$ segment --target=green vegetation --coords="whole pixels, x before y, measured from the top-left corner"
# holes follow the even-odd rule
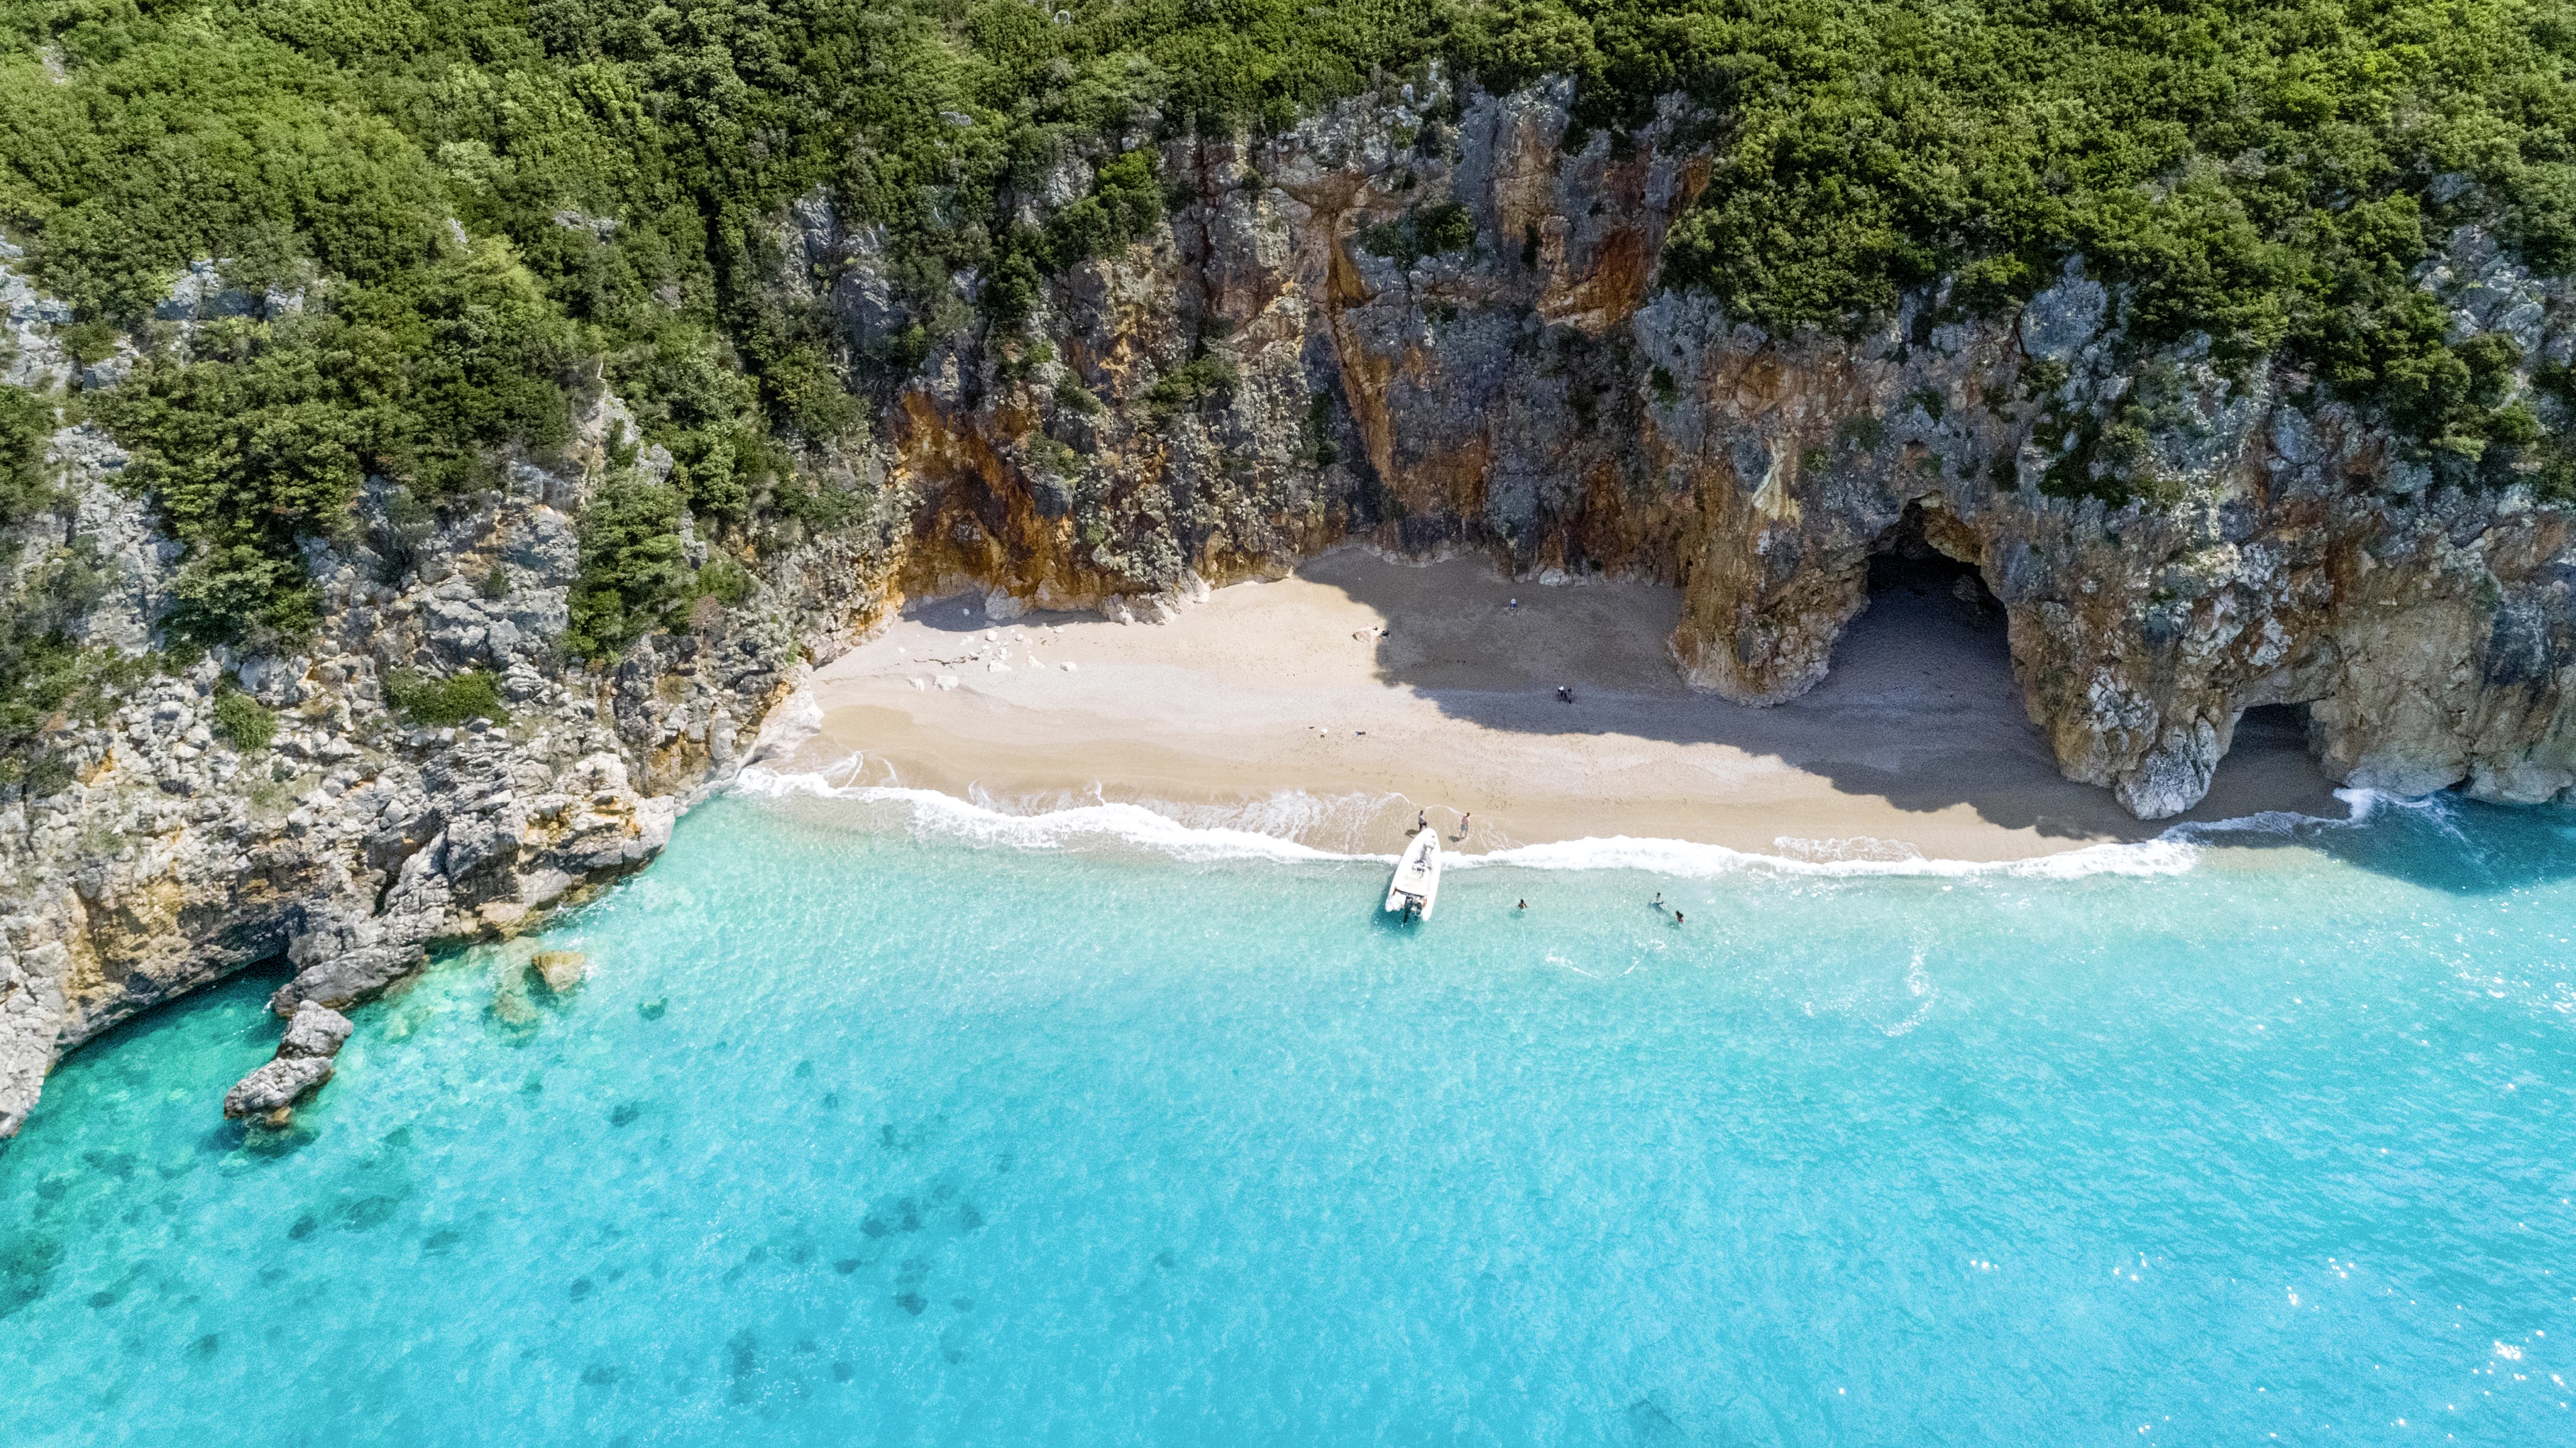
[[[1365,250],[1391,259],[1408,269],[1425,257],[1468,249],[1476,242],[1476,229],[1473,215],[1466,206],[1453,200],[1411,208],[1402,218],[1369,228],[1360,235],[1360,244]]]
[[[689,576],[683,541],[678,533],[682,499],[672,487],[625,480],[607,485],[594,495],[579,517],[580,580],[570,599],[570,622],[565,636],[567,648],[582,656],[612,655],[641,634],[666,625],[686,599]]]
[[[16,591],[0,595],[0,783],[23,782],[37,795],[49,794],[71,782],[58,757],[48,754],[41,741],[59,719],[95,718],[109,689],[129,681],[140,666],[106,648],[83,648],[69,631],[78,619],[105,597],[109,576],[85,538],[78,546],[54,548],[20,575]]]
[[[102,357],[124,336],[147,360],[96,407],[187,550],[173,632],[185,643],[292,637],[315,617],[300,540],[341,530],[370,475],[433,511],[490,482],[503,455],[559,450],[593,388],[615,388],[639,419],[616,461],[658,444],[675,459],[667,485],[619,476],[600,524],[585,523],[576,649],[613,651],[702,593],[672,537],[683,506],[703,536],[745,555],[855,516],[813,461],[938,344],[990,327],[1007,358],[1049,275],[1150,234],[1169,203],[1155,143],[1181,134],[1276,130],[1335,98],[1427,77],[1432,60],[1499,90],[1554,72],[1575,79],[1573,146],[1627,150],[1660,96],[1684,96],[1685,141],[1709,148],[1710,182],[1668,238],[1664,276],[1766,326],[1848,328],[1944,275],[1965,310],[2026,296],[2073,253],[2125,291],[2131,335],[2155,344],[2202,335],[2223,364],[2281,352],[2333,391],[2380,409],[2439,456],[2466,460],[2554,446],[2497,388],[2506,359],[2484,342],[2456,346],[2409,274],[2450,226],[2481,221],[2537,271],[2576,270],[2576,18],[2545,0],[1086,0],[1056,12],[1013,0],[0,0],[0,219],[40,284],[78,307],[77,350]],[[817,187],[882,241],[899,324],[856,355],[820,308],[781,286],[776,217]],[[150,310],[189,261],[214,256],[244,292],[302,301],[207,326],[184,361]],[[1405,264],[1477,243],[1466,207],[1430,199],[1360,242]],[[1166,412],[1223,395],[1227,379],[1183,368],[1151,400]],[[1454,108],[1397,140],[1428,154],[1453,145]],[[24,472],[0,465],[0,511],[33,505]],[[0,402],[0,456],[30,424],[24,400]],[[1534,266],[1538,235],[1495,240]]]
[[[213,731],[244,753],[265,749],[274,738],[278,725],[276,715],[252,697],[236,690],[226,689],[217,693],[212,705]]]
[[[1230,358],[1214,354],[1205,354],[1188,360],[1161,376],[1145,394],[1146,407],[1155,415],[1165,417],[1231,396],[1240,381],[1239,368]]]
[[[35,555],[0,560],[18,567],[15,590],[0,593],[0,783],[21,783],[37,796],[54,793],[72,781],[63,759],[45,749],[42,738],[59,719],[95,717],[107,691],[138,670],[109,648],[83,648],[70,631],[79,619],[104,598],[111,580],[92,543],[86,537],[69,546],[24,543]],[[54,495],[42,449],[53,424],[53,407],[19,388],[0,387],[0,524],[15,522],[45,507]]]
[[[41,509],[53,496],[43,466],[44,447],[53,425],[53,409],[43,400],[20,388],[0,386],[0,524],[7,524]]]
[[[419,726],[435,728],[459,726],[479,717],[504,725],[510,718],[494,677],[488,670],[470,670],[435,681],[408,670],[396,670],[384,677],[386,700],[411,723]]]

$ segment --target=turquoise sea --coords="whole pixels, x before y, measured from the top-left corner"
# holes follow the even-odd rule
[[[68,1059],[21,1138],[0,1149],[0,1441],[11,1445],[678,1444],[2544,1444],[2576,1442],[2576,835],[2558,814],[2370,801],[2356,823],[2266,821],[2025,868],[1753,865],[1719,851],[1627,843],[1535,850],[1450,875],[1435,919],[1408,929],[1377,912],[1386,868],[1102,808],[1030,823],[896,793],[730,798],[693,812],[662,861],[529,943],[450,956],[399,996],[363,1009],[337,1078],[282,1138],[222,1124],[216,1101],[276,1040],[253,978],[152,1016]],[[587,952],[593,979],[561,1000],[527,982],[534,945]]]

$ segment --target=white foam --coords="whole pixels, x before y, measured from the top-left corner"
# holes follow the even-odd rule
[[[834,784],[828,771],[790,774],[757,768],[744,770],[735,787],[746,793],[775,797],[801,795],[902,809],[918,834],[1024,849],[1059,849],[1089,844],[1118,844],[1144,848],[1191,864],[1245,858],[1297,862],[1394,858],[1337,854],[1249,828],[1185,823],[1135,803],[1093,801],[1031,814],[1009,813],[982,802],[906,786]],[[846,779],[857,773],[854,763],[838,768]]]
[[[823,770],[792,774],[759,767],[743,770],[735,788],[765,797],[800,795],[901,808],[917,833],[1018,848],[1055,849],[1116,843],[1195,863],[1229,859],[1392,862],[1392,853],[1330,850],[1300,843],[1286,836],[1361,838],[1370,819],[1395,797],[1353,796],[1320,799],[1294,790],[1238,804],[1153,807],[1068,794],[1004,802],[978,791],[966,799],[897,783],[859,784],[863,763],[857,756]],[[1680,840],[1618,836],[1512,847],[1490,853],[1448,855],[1451,869],[1631,870],[1691,879],[1757,872],[1816,877],[1904,876],[2072,879],[2098,875],[2161,876],[2190,871],[2203,851],[2197,836],[2228,828],[2224,823],[2179,828],[2149,841],[2090,845],[2050,855],[1994,863],[1925,857],[1885,841],[1785,842],[1800,854],[1775,856]]]
[[[2421,816],[2452,837],[2466,844],[2467,837],[2459,822],[2459,796],[2444,791],[2415,798],[2368,788],[2348,788],[2335,790],[2336,796],[2347,804],[2351,811],[2349,819],[2338,823],[2359,824],[2383,809],[2399,809]]]
[[[754,764],[764,760],[784,758],[820,731],[825,714],[811,688],[811,673],[800,666],[800,673],[789,697],[769,711],[745,756],[747,763]]]
[[[1506,866],[1553,870],[1625,869],[1690,878],[1707,878],[1756,871],[1815,876],[2000,876],[2022,878],[2070,879],[2094,875],[2171,875],[2189,871],[2200,855],[2199,847],[2187,841],[2164,838],[2129,844],[2097,844],[2049,855],[2011,861],[1983,862],[1921,857],[1821,859],[1743,852],[1716,845],[1667,839],[1618,836],[1523,846],[1479,856],[1451,857],[1451,868]]]

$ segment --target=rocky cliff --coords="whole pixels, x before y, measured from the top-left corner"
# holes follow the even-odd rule
[[[152,1006],[254,963],[282,959],[296,969],[271,1003],[282,1018],[307,1002],[336,1008],[370,998],[417,966],[432,943],[509,932],[654,856],[690,792],[725,777],[794,673],[870,618],[885,597],[885,530],[867,524],[774,558],[742,605],[700,600],[686,632],[643,639],[612,667],[567,662],[559,646],[579,565],[574,523],[624,418],[614,397],[600,398],[582,420],[574,445],[550,467],[512,462],[505,488],[438,517],[402,517],[389,490],[371,488],[348,546],[314,541],[307,560],[324,596],[324,624],[299,653],[244,657],[223,649],[127,686],[103,721],[53,720],[50,761],[69,771],[62,781],[10,786],[0,820],[0,1137],[21,1125],[58,1053]],[[52,438],[64,500],[9,541],[22,574],[70,539],[102,559],[110,586],[79,622],[84,641],[142,652],[167,601],[179,549],[159,533],[147,501],[118,483],[127,458],[113,441],[82,425]],[[499,713],[436,729],[407,727],[390,707],[388,682],[397,672],[433,680],[477,673],[498,679]],[[6,277],[28,382],[59,385],[69,366],[45,333],[64,317],[13,277]],[[217,700],[234,692],[272,712],[274,737],[248,749],[218,734]]]
[[[905,566],[918,587],[984,586],[1039,606],[1153,607],[1190,583],[1260,571],[1343,537],[1409,552],[1470,546],[1543,581],[1608,571],[1672,581],[1688,601],[1672,650],[1692,680],[1742,704],[1789,699],[1824,678],[1837,635],[1866,605],[1866,560],[1910,532],[1977,569],[2005,608],[2025,706],[2071,778],[2105,787],[2142,818],[2169,817],[2198,801],[2245,708],[2305,703],[2318,756],[2337,780],[2416,793],[2458,785],[2487,800],[2552,801],[2576,784],[2567,708],[2569,511],[2535,501],[2526,461],[2496,476],[2412,445],[2280,364],[2214,365],[2204,339],[2154,349],[2123,335],[2121,295],[2086,277],[2080,257],[2024,306],[1976,313],[1935,287],[1859,336],[1771,337],[1656,279],[1665,229],[1706,182],[1675,105],[1651,128],[1569,147],[1563,95],[1544,91],[1356,103],[1273,141],[1172,146],[1164,161],[1189,194],[1151,244],[1075,269],[1047,294],[1026,340],[942,354],[895,415],[896,471],[922,489]],[[2471,228],[2417,278],[2452,309],[2455,338],[2490,334],[2511,343],[2511,388],[2555,431],[2576,420],[2528,380],[2576,351],[2566,281],[2529,277]],[[843,235],[819,196],[796,216],[796,251],[857,338],[888,325],[865,235]]]
[[[1629,134],[1572,135],[1563,90],[1460,94],[1436,78],[1338,107],[1274,137],[1160,142],[1170,209],[1142,242],[1043,279],[1026,317],[953,324],[903,378],[876,382],[860,525],[760,561],[754,595],[638,644],[612,668],[567,665],[556,648],[577,566],[572,529],[617,430],[614,398],[595,404],[568,459],[514,464],[508,488],[418,540],[408,562],[314,545],[328,616],[310,650],[292,657],[213,657],[136,688],[101,727],[64,731],[77,782],[0,814],[11,912],[0,970],[0,1133],[21,1120],[56,1049],[250,961],[283,955],[299,969],[276,1003],[344,1005],[384,988],[437,940],[502,930],[653,854],[687,792],[722,776],[794,669],[906,597],[978,591],[999,615],[1034,606],[1153,618],[1212,583],[1275,572],[1342,540],[1417,554],[1481,549],[1517,576],[1567,584],[1598,573],[1653,577],[1684,590],[1676,666],[1724,701],[1776,703],[1824,678],[1838,633],[1867,605],[1867,560],[1904,542],[1973,563],[2005,610],[2023,702],[2068,774],[2157,819],[2198,801],[2246,708],[2303,703],[2326,771],[2353,784],[2541,803],[2576,788],[2569,510],[2538,499],[2528,463],[2431,453],[2275,361],[2224,365],[2201,339],[2150,347],[2128,335],[2123,292],[2090,278],[2080,256],[2025,305],[1971,307],[1936,285],[1855,336],[1770,336],[1657,279],[1666,229],[1710,182],[1681,106]],[[2450,308],[2456,333],[2509,343],[2501,385],[2555,435],[2576,421],[2534,378],[2576,354],[2567,282],[2528,276],[2468,227],[2415,280]],[[915,325],[879,236],[816,192],[776,219],[779,291],[829,314],[850,358],[875,357]],[[81,428],[55,439],[76,502],[45,526],[96,538],[117,563],[117,589],[88,627],[136,647],[148,637],[168,555],[108,440]],[[472,666],[505,681],[509,722],[407,731],[383,709],[389,670],[444,676]],[[269,750],[244,753],[207,732],[209,701],[235,683],[287,719]],[[1085,193],[1091,166],[1071,156],[1022,202],[1032,222]],[[48,357],[44,299],[10,282],[22,360]]]

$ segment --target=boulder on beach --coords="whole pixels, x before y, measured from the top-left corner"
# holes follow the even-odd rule
[[[299,1004],[283,1035],[277,1053],[279,1057],[331,1057],[344,1045],[353,1030],[351,1021],[339,1012],[310,1000]]]
[[[549,993],[560,995],[580,985],[587,976],[588,968],[586,956],[580,952],[566,951],[547,951],[536,953],[531,963]]]
[[[224,1096],[223,1111],[228,1120],[254,1115],[267,1116],[291,1105],[299,1098],[330,1079],[335,1065],[328,1055],[279,1056],[246,1075]]]

